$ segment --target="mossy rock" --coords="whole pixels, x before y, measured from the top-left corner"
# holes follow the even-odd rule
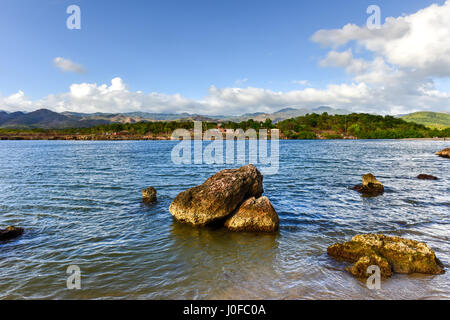
[[[246,200],[252,197],[259,198],[264,191],[263,186],[263,176],[256,167],[250,164],[237,169],[229,169],[223,170],[210,177],[201,185],[189,189],[178,194],[169,207],[169,211],[177,221],[197,226],[203,226],[215,223],[224,219],[231,215]]]
[[[376,254],[373,254],[369,256],[363,256],[350,267],[347,267],[346,270],[354,276],[358,278],[366,278],[371,275],[366,272],[370,266],[375,265],[379,267],[382,278],[387,278],[391,277],[393,273],[392,271],[392,267],[386,259]]]
[[[254,197],[247,199],[225,222],[225,227],[232,231],[257,232],[274,232],[278,230],[279,226],[279,217],[269,199],[263,196],[257,199]]]
[[[356,276],[361,276],[364,274],[362,270],[367,263],[373,263],[379,266],[385,276],[389,276],[387,262],[393,271],[397,273],[409,274],[413,273],[436,274],[441,274],[445,272],[443,264],[436,257],[434,251],[424,243],[399,237],[386,236],[382,234],[369,234],[365,235],[357,235],[353,237],[352,241],[341,244],[338,243],[331,246],[327,249],[327,253],[331,256],[338,259],[342,259],[356,263],[348,271]]]
[[[156,202],[157,198],[157,193],[155,188],[153,187],[148,187],[150,188],[143,189],[142,192],[143,200],[145,203],[149,203]]]

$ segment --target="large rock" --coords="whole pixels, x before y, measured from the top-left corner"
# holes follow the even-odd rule
[[[436,151],[436,155],[446,158],[450,158],[450,148],[447,148],[441,151],[437,152]]]
[[[327,253],[333,257],[350,261],[356,264],[347,270],[356,276],[363,276],[363,269],[372,263],[380,267],[383,276],[390,276],[389,269],[385,263],[387,261],[394,272],[406,274],[416,273],[435,274],[440,274],[444,273],[444,266],[436,257],[434,251],[428,247],[425,243],[398,237],[387,236],[380,234],[368,234],[366,235],[357,235],[353,237],[352,241],[341,244],[338,243],[331,246],[327,249]]]
[[[156,202],[157,198],[157,193],[155,188],[154,187],[150,187],[142,190],[143,202],[147,203]]]
[[[8,226],[8,227],[4,229],[0,229],[0,240],[3,241],[12,239],[18,237],[23,234],[24,230],[23,228],[11,226]]]
[[[279,224],[279,218],[269,199],[263,196],[257,199],[254,197],[247,199],[225,223],[225,227],[233,231],[263,232],[274,232],[278,230]]]
[[[243,201],[251,197],[259,198],[264,191],[262,182],[263,177],[256,167],[252,165],[248,165],[237,169],[229,169],[221,171],[209,178],[201,185],[182,192],[174,199],[169,208],[170,213],[179,221],[198,226],[203,226],[224,218],[228,216],[235,211],[235,209],[241,205]]]
[[[384,193],[384,187],[381,182],[378,181],[373,174],[369,173],[362,176],[363,183],[355,186],[354,185],[353,189],[363,194],[363,196],[377,196]]]

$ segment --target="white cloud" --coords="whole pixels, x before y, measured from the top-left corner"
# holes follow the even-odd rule
[[[18,92],[9,96],[5,98],[3,98],[0,94],[0,109],[8,111],[12,111],[29,110],[33,108],[34,107],[32,102],[26,98],[24,92],[20,90]]]
[[[324,89],[306,88],[301,90],[281,91],[249,87],[244,89],[240,88],[218,88],[212,85],[203,99],[194,100],[186,98],[178,94],[170,95],[159,93],[144,93],[140,91],[129,91],[120,78],[114,78],[110,85],[104,84],[99,85],[90,83],[72,84],[68,92],[60,94],[54,94],[36,101],[28,100],[22,91],[4,98],[0,97],[0,110],[13,111],[21,110],[26,111],[32,111],[41,108],[48,108],[57,112],[68,111],[92,113],[97,112],[107,112],[112,113],[136,111],[177,113],[184,112],[207,114],[211,115],[218,114],[241,114],[251,111],[274,112],[286,106],[307,107],[316,107],[320,105],[326,105],[345,108],[355,111],[370,111],[382,113],[414,111],[433,107],[438,110],[442,110],[444,100],[448,103],[450,98],[448,94],[437,91],[431,83],[421,86],[419,91],[412,93],[404,92],[405,88],[393,82],[391,89],[382,86],[374,88],[363,82],[347,84],[329,85]]]
[[[351,50],[347,50],[343,52],[331,51],[329,52],[326,58],[320,61],[320,65],[326,67],[348,67],[353,61],[353,55]]]
[[[318,105],[328,104],[347,105],[349,108],[354,101],[362,104],[368,99],[370,94],[364,84],[354,84],[330,85],[324,90],[309,88],[285,92],[278,92],[266,89],[248,87],[244,89],[240,88],[218,88],[211,86],[203,99],[195,100],[185,98],[178,94],[170,95],[159,93],[152,93],[146,94],[139,91],[133,92],[128,90],[121,78],[114,78],[110,85],[102,84],[83,83],[71,85],[69,92],[55,95],[51,95],[36,101],[27,100],[22,91],[0,100],[0,109],[11,111],[21,110],[30,111],[40,108],[47,108],[60,112],[64,111],[85,112],[124,112],[135,111],[158,112],[186,112],[208,114],[239,114],[254,110],[273,112],[287,105],[294,105],[314,107]]]
[[[241,114],[251,111],[272,112],[288,106],[300,107],[313,107],[324,105],[358,111],[381,113],[405,113],[421,110],[450,111],[450,93],[438,90],[434,80],[450,77],[450,28],[447,21],[450,16],[450,0],[445,5],[432,5],[413,14],[395,18],[387,18],[381,29],[370,30],[367,28],[349,24],[340,29],[330,30],[320,30],[312,36],[313,41],[329,47],[329,51],[319,63],[320,67],[335,67],[344,69],[351,79],[348,83],[330,84],[322,89],[312,88],[307,80],[294,81],[304,87],[298,90],[282,91],[251,87],[239,88],[247,79],[237,80],[234,88],[218,88],[212,85],[202,99],[190,99],[177,94],[169,95],[162,93],[146,93],[130,90],[120,78],[113,78],[110,84],[80,83],[72,84],[67,93],[53,94],[36,101],[29,100],[22,91],[7,97],[0,96],[0,109],[12,111],[21,110],[29,111],[44,107],[58,111],[95,112],[120,112],[135,111],[158,112],[185,112],[207,114]]]
[[[81,65],[73,62],[71,60],[60,57],[53,58],[53,62],[56,67],[63,72],[67,72],[84,73],[86,72],[85,68]]]
[[[336,48],[354,41],[360,46],[371,52],[384,57],[387,62],[402,68],[410,68],[422,71],[423,75],[434,76],[450,76],[450,29],[449,25],[450,9],[450,1],[447,0],[442,6],[434,4],[413,14],[396,18],[391,17],[387,18],[385,24],[379,29],[369,29],[365,26],[361,27],[351,24],[346,25],[342,29],[326,30],[320,30],[312,36],[312,40],[326,46]]]
[[[450,101],[448,93],[437,91],[433,80],[443,77],[450,77],[450,31],[448,20],[450,13],[450,1],[448,0],[442,5],[434,4],[413,14],[395,18],[387,18],[385,22],[380,29],[371,29],[349,24],[340,29],[328,30],[320,30],[312,36],[312,40],[332,49],[324,59],[319,62],[322,67],[340,67],[345,69],[347,73],[353,76],[353,81],[366,84],[374,95],[382,109],[393,113],[397,110],[412,111],[423,109],[427,110],[450,111]],[[374,56],[371,60],[355,57],[354,52],[358,52],[367,56]],[[347,49],[338,51],[345,44]]]

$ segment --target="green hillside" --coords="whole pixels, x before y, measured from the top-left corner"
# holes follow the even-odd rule
[[[424,125],[431,128],[435,128],[442,129],[450,127],[450,114],[446,113],[428,112],[417,112],[402,117],[402,119],[409,122],[413,122]]]

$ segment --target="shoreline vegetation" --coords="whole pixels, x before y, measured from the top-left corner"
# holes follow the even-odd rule
[[[322,114],[310,114],[274,123],[269,119],[262,121],[249,120],[240,122],[202,122],[203,130],[216,129],[224,135],[227,129],[235,130],[240,129],[244,130],[253,129],[257,132],[262,129],[279,129],[279,137],[283,140],[299,140],[372,139],[445,140],[450,139],[450,126],[444,129],[430,128],[423,125],[390,116],[381,116],[366,114],[330,115],[326,112]],[[156,122],[119,123],[100,125],[87,128],[55,129],[30,128],[26,129],[0,128],[0,140],[101,140],[105,141],[124,140],[171,140],[172,132],[177,129],[186,129],[190,131],[193,139],[194,121],[158,121]]]

